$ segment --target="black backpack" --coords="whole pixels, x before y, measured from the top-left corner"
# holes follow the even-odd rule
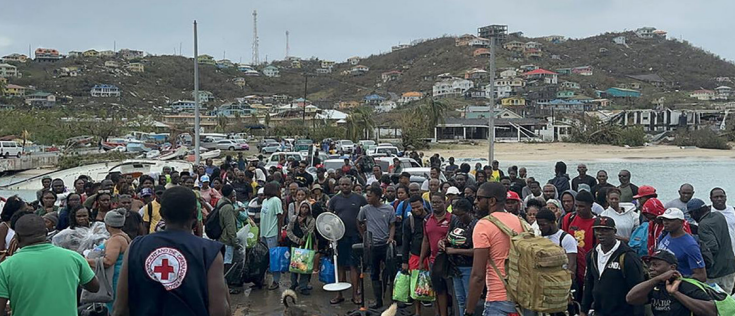
[[[214,210],[209,214],[204,224],[204,229],[207,236],[208,237],[213,240],[217,240],[221,237],[223,230],[220,221],[219,211],[221,207],[225,202],[223,201],[218,203]]]

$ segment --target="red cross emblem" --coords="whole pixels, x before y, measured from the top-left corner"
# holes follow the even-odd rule
[[[187,263],[186,259],[180,251],[174,248],[164,247],[155,250],[147,257],[145,264],[147,275],[153,280],[162,284],[169,291],[177,288],[182,284],[187,272]]]

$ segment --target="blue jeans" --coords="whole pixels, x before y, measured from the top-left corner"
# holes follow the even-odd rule
[[[459,315],[464,315],[465,311],[466,301],[469,290],[470,272],[471,274],[472,267],[457,267],[461,275],[457,277],[453,277],[453,282],[456,299],[458,303]]]
[[[509,301],[493,301],[491,302],[485,301],[483,316],[506,316],[511,313],[516,313],[515,304]]]
[[[278,247],[278,236],[275,236],[271,237],[264,237],[266,243],[269,249],[270,251],[270,249]],[[279,283],[281,275],[281,273],[279,272],[271,272],[273,276],[273,279],[274,283]]]

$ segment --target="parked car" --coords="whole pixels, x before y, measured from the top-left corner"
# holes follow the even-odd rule
[[[23,153],[23,146],[14,141],[0,141],[0,154],[1,156],[6,158],[10,156],[21,157],[22,151]]]
[[[349,153],[353,152],[355,148],[355,144],[350,140],[340,140],[336,142],[335,148],[337,151],[341,151],[345,153]]]
[[[388,173],[389,168],[393,163],[393,159],[396,157],[374,157],[375,164],[380,166],[382,171]],[[418,162],[411,158],[397,158],[401,161],[401,166],[404,170],[408,168],[419,168],[422,166]]]
[[[217,147],[217,142],[220,140],[210,137],[206,137],[200,144],[201,147],[208,149],[216,149]]]
[[[373,153],[378,154],[384,154],[388,156],[389,157],[393,157],[400,156],[400,152],[397,147],[396,147],[392,145],[387,146],[383,145],[379,145],[374,149]]]
[[[331,169],[338,170],[336,169],[341,169],[344,164],[344,159],[328,159],[323,162],[323,167],[328,170]],[[355,168],[354,162],[350,161],[350,166],[352,166],[352,168]]]
[[[236,150],[249,150],[249,145],[245,142],[243,140],[237,139],[226,139],[224,140],[220,140],[216,142],[215,149],[235,151]]]
[[[259,151],[263,154],[271,154],[273,153],[282,151],[279,143],[268,143],[266,147],[264,147]]]
[[[313,141],[310,139],[299,139],[294,142],[294,151],[300,152],[303,151],[309,151],[309,148],[313,145]]]
[[[303,160],[303,156],[300,153],[296,152],[276,152],[271,155],[266,161],[266,163],[265,168],[268,169],[273,166],[278,166],[279,161],[284,160],[288,160],[289,158],[293,158],[294,160],[299,161]]]
[[[411,182],[423,183],[423,181],[430,178],[430,172],[431,168],[425,167],[421,167],[417,168],[404,168],[402,172],[408,172],[411,176]],[[441,172],[439,178],[442,183],[447,182],[447,179],[443,172]]]
[[[278,142],[274,139],[269,139],[265,138],[267,139],[263,139],[257,144],[258,151],[262,151],[263,148],[269,146],[269,144],[273,144],[274,143],[278,144]]]

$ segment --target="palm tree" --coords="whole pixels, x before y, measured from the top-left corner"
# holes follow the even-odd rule
[[[271,121],[271,117],[269,112],[267,112],[264,119],[265,126],[266,132],[264,136],[268,137],[267,136],[269,135],[268,130],[269,132],[269,126]]]
[[[347,120],[347,133],[349,138],[355,140],[359,138],[368,139],[370,138],[371,131],[375,129],[376,124],[372,116],[373,114],[371,109],[367,107],[360,107],[353,110]]]
[[[426,117],[430,128],[433,128],[440,123],[444,123],[444,117],[448,108],[447,105],[442,102],[434,100],[434,98],[430,97],[426,97],[424,104],[420,106],[421,110]]]

